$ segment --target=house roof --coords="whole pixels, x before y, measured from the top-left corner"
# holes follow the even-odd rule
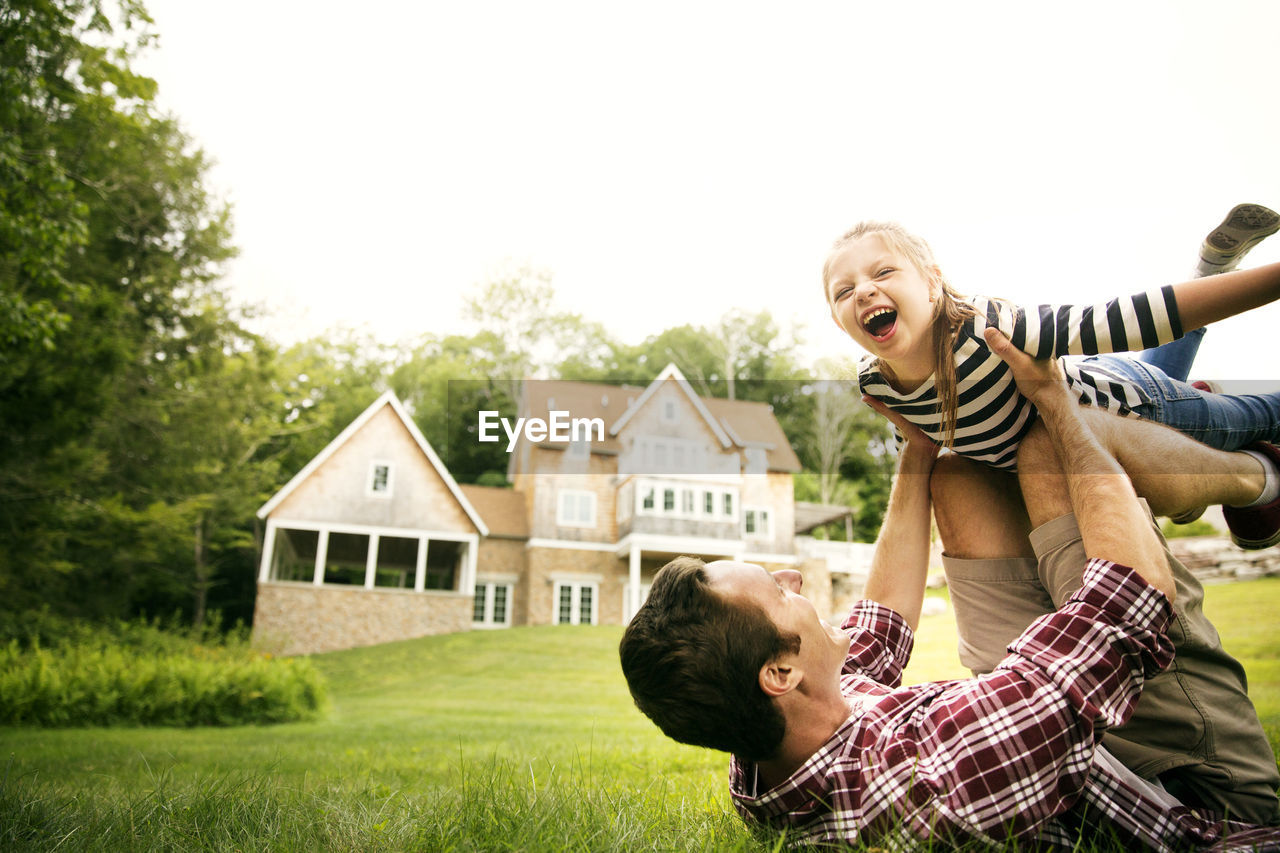
[[[852,508],[847,506],[796,501],[794,505],[794,527],[795,533],[800,534],[806,533],[821,525],[846,518],[851,518],[853,513]]]
[[[733,401],[697,395],[675,366],[670,364],[654,381],[645,387],[560,380],[525,381],[523,416],[547,418],[551,410],[568,411],[575,418],[601,418],[606,426],[604,440],[590,442],[591,453],[618,454],[622,449],[617,437],[619,432],[665,381],[676,381],[723,447],[757,447],[765,450],[768,469],[776,471],[792,472],[801,470],[800,463],[769,404],[752,401]],[[544,447],[566,446],[566,442],[547,440],[537,443]]]
[[[481,535],[489,535],[489,530],[479,513],[463,493],[454,479],[407,412],[394,392],[387,390],[354,420],[284,486],[258,510],[257,516],[263,520],[322,465],[384,407],[389,406],[404,426]]]
[[[489,527],[490,535],[496,537],[525,539],[529,537],[528,515],[524,494],[509,488],[491,487],[466,484],[460,484],[459,488],[479,513]]]
[[[724,449],[731,447],[734,443],[723,427],[708,411],[701,397],[697,395],[674,363],[667,365],[654,381],[649,384],[631,407],[609,427],[609,435],[617,435],[630,419],[661,386],[661,382],[674,381],[709,427]]]

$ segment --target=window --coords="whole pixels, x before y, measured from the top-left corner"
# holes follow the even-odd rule
[[[675,400],[667,400],[663,402],[662,417],[662,421],[670,423],[677,421],[677,408]]]
[[[594,492],[574,490],[564,490],[559,493],[559,499],[557,517],[557,524],[561,526],[578,527],[594,527],[596,523],[596,497]]]
[[[473,610],[473,623],[483,626],[510,626],[510,620],[508,603],[511,597],[511,583],[493,582],[482,583],[477,581]]]
[[[767,537],[771,535],[769,510],[757,507],[749,508],[743,508],[744,532],[747,536]]]
[[[595,603],[597,588],[595,583],[564,581],[556,583],[555,607],[555,623],[560,624],[596,624],[597,618]]]
[[[329,533],[324,569],[323,582],[329,584],[364,586],[370,541],[370,535],[338,532]]]
[[[320,536],[318,531],[277,528],[272,556],[271,580],[279,581],[312,582],[315,574],[315,566]]]
[[[737,520],[736,503],[737,490],[729,487],[699,488],[679,482],[647,480],[636,480],[637,512],[644,515],[709,520],[720,522]]]
[[[426,570],[424,588],[428,590],[457,590],[467,552],[467,544],[459,541],[430,539],[428,543],[426,562]]]
[[[413,590],[415,582],[417,558],[420,545],[419,539],[390,536],[381,536],[378,540],[374,581],[375,587],[386,587]]]
[[[393,471],[391,463],[383,461],[375,461],[371,463],[367,488],[367,495],[374,497],[387,498],[392,497],[393,477]]]
[[[719,466],[720,456],[708,461],[708,449],[704,441],[671,437],[643,436],[636,439],[632,446],[627,459],[620,463],[620,471],[665,475],[687,473],[713,473],[708,466]],[[738,473],[737,457],[732,457],[734,469],[732,473]]]

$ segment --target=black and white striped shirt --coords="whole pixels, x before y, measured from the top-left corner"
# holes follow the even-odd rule
[[[958,453],[997,468],[1015,470],[1017,445],[1035,420],[1035,408],[1017,390],[1010,370],[983,340],[983,329],[992,325],[1008,335],[1013,345],[1037,358],[1059,357],[1069,384],[1079,393],[1080,402],[1133,417],[1132,408],[1150,401],[1143,390],[1094,362],[1061,357],[1144,350],[1182,337],[1182,329],[1172,288],[1168,286],[1094,306],[1042,306],[1029,310],[981,296],[966,299],[980,314],[964,322],[955,347],[958,409],[953,449]],[[881,373],[875,357],[868,355],[858,363],[860,391],[887,404],[941,445],[944,437],[933,375],[909,394],[896,391]]]

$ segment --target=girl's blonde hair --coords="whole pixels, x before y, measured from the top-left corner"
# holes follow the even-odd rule
[[[852,243],[863,237],[874,234],[880,236],[889,249],[909,260],[925,280],[936,289],[931,297],[934,307],[931,323],[934,352],[934,378],[942,431],[944,436],[943,446],[949,447],[953,445],[957,419],[958,397],[954,348],[965,319],[978,316],[977,310],[963,299],[942,276],[931,249],[925,240],[893,222],[863,221],[835,241],[823,266],[823,292],[830,304],[829,285],[832,265],[839,254]],[[881,359],[877,359],[878,368],[891,382],[896,378],[890,366]]]

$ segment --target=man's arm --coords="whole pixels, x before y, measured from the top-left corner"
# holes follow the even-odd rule
[[[1068,484],[1072,509],[1076,514],[1086,554],[1129,566],[1172,601],[1176,592],[1166,556],[1128,477],[1107,447],[1085,425],[1076,400],[1069,391],[1056,360],[1036,361],[1014,347],[1000,331],[990,328],[984,333],[989,346],[1009,365],[1019,389],[1035,405],[1053,441]]]
[[[914,631],[919,622],[928,568],[931,523],[930,476],[939,448],[916,427],[878,401],[864,396],[864,401],[894,423],[905,440],[899,459],[886,514],[878,537],[864,596],[896,611]]]
[[[1184,332],[1196,329],[1280,299],[1280,262],[1252,269],[1229,272],[1197,279],[1174,285],[1173,290]]]

